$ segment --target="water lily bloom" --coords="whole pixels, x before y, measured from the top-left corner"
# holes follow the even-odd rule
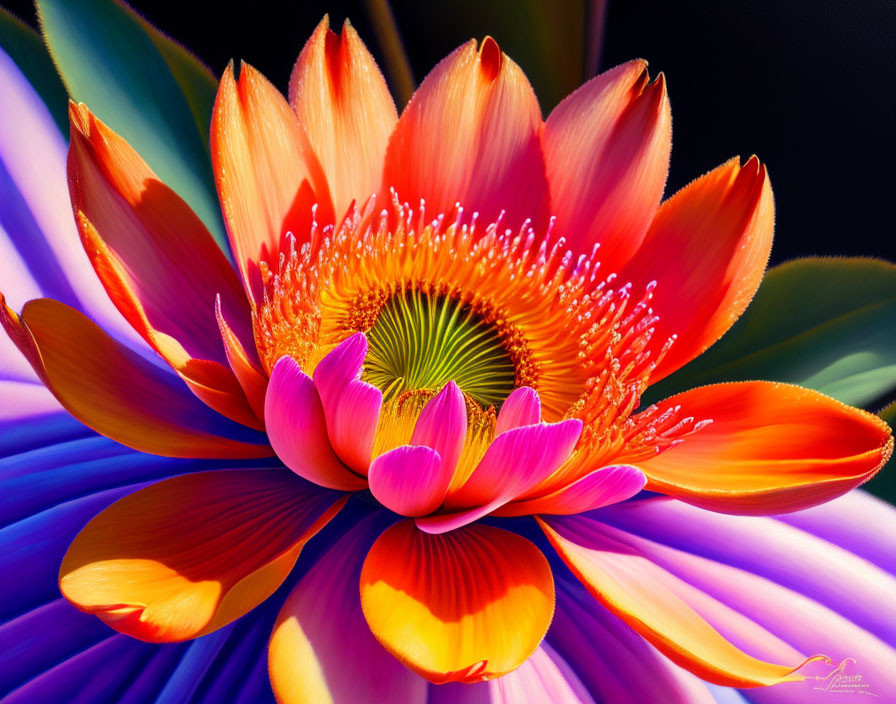
[[[590,80],[543,118],[523,71],[490,39],[460,46],[433,69],[400,116],[372,57],[349,24],[337,36],[323,20],[298,57],[286,99],[252,66],[227,67],[217,89],[210,129],[211,161],[230,246],[222,252],[199,215],[88,105],[71,103],[68,154],[45,109],[9,58],[2,56],[2,173],[23,208],[5,210],[3,325],[15,348],[1,348],[12,406],[7,468],[13,519],[3,531],[18,591],[6,601],[5,641],[17,644],[7,676],[10,702],[45,701],[76,690],[83,701],[260,701],[274,695],[279,702],[837,702],[804,678],[851,657],[879,693],[895,692],[893,510],[855,489],[888,461],[894,442],[883,420],[807,388],[765,380],[701,386],[648,406],[647,389],[701,354],[731,328],[759,287],[771,248],[774,203],[766,168],[755,158],[730,160],[663,201],[671,144],[671,118],[664,77],[650,78],[644,61],[630,61]],[[54,559],[62,600],[46,577]]]

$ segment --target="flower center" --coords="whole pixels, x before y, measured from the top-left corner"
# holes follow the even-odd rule
[[[422,389],[436,391],[452,379],[469,396],[484,407],[493,406],[499,408],[504,399],[524,380],[518,362],[522,361],[519,346],[513,344],[513,331],[488,304],[465,301],[455,296],[437,293],[425,285],[403,287],[393,291],[384,290],[359,296],[350,314],[359,329],[366,329],[370,346],[363,379],[383,390],[386,401],[407,391]],[[365,321],[375,320],[371,326]]]

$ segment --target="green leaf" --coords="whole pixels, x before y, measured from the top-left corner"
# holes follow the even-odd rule
[[[880,398],[896,386],[896,265],[884,261],[864,258],[807,258],[786,263],[770,270],[752,303],[738,322],[719,342],[698,358],[650,389],[650,402],[689,388],[716,382],[757,379],[790,382],[812,388],[852,405],[866,405]]]
[[[896,460],[892,456],[887,464],[869,481],[861,487],[896,506]],[[896,433],[896,400],[878,413]]]
[[[212,174],[208,148],[206,116],[211,108],[209,101],[214,92],[201,89],[186,97],[183,86],[205,85],[208,80],[195,73],[200,63],[186,61],[180,47],[160,51],[159,44],[172,43],[154,30],[147,31],[147,24],[125,5],[114,0],[37,0],[38,13],[47,44],[71,96],[84,103],[104,122],[129,142],[166,184],[176,191],[196,212],[224,250],[228,251]],[[176,69],[169,65],[166,55],[174,61]]]
[[[46,105],[63,134],[68,136],[69,126],[67,111],[68,99],[66,90],[40,35],[8,11],[0,6],[0,46],[16,64]]]

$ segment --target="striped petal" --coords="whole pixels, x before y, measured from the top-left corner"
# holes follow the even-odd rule
[[[555,231],[567,238],[572,249],[579,253],[587,253],[599,242],[602,272],[618,272],[639,247],[660,204],[668,172],[671,147],[671,112],[662,74],[650,85],[645,61],[637,60],[616,67],[592,79],[574,92],[556,107],[546,121],[543,141],[553,208],[556,218]]]
[[[406,666],[433,682],[469,682],[496,677],[514,670],[533,653],[547,630],[553,612],[554,590],[550,567],[541,552],[527,540],[515,534],[496,528],[477,524],[442,535],[429,535],[418,530],[408,519],[389,528],[377,539],[367,556],[361,574],[361,607],[372,633],[383,646]]]
[[[68,165],[70,192],[81,237],[91,262],[110,297],[128,321],[175,370],[200,399],[230,419],[255,427],[262,427],[227,362],[214,315],[216,297],[230,320],[239,321],[243,339],[251,339],[248,305],[236,273],[201,221],[181,198],[159,180],[143,159],[121,138],[100,121],[84,106],[70,105],[71,137]]]
[[[428,215],[451,214],[457,202],[469,213],[478,212],[480,221],[491,224],[503,212],[503,226],[516,230],[528,219],[532,219],[537,229],[544,231],[549,213],[548,189],[540,143],[541,115],[537,100],[522,70],[501,51],[493,39],[487,37],[478,49],[475,40],[466,43],[440,62],[426,77],[401,115],[386,152],[383,189],[395,188],[400,199],[415,208],[424,199]]]
[[[305,543],[336,514],[344,502],[338,494],[319,489],[281,469],[269,470],[223,470],[185,475],[161,482],[124,497],[97,516],[78,534],[65,556],[60,571],[60,588],[64,596],[81,610],[94,614],[117,631],[146,641],[165,642],[185,640],[216,630],[252,609],[271,594],[288,575]]]
[[[708,681],[729,686],[754,687],[804,679],[793,671],[801,665],[799,659],[787,665],[773,664],[756,659],[734,646],[677,595],[668,574],[649,560],[636,546],[625,541],[622,534],[589,517],[538,519],[547,537],[569,567],[601,604],[625,622],[673,661]]]
[[[782,513],[806,508],[833,499],[869,479],[891,455],[894,442],[888,425],[875,415],[848,406],[809,389],[771,382],[737,382],[699,387],[659,403],[660,413],[680,406],[680,415],[713,422],[666,452],[637,464],[649,479],[647,487],[712,510],[730,513],[759,514]]]
[[[271,636],[268,653],[271,682],[278,701],[282,704],[339,704],[346,701],[355,704],[380,704],[384,702],[424,704],[426,700],[426,682],[405,668],[377,643],[364,620],[358,593],[358,585],[364,559],[371,545],[390,520],[388,512],[382,511],[359,522],[316,563],[295,587],[283,606]]]
[[[321,486],[344,491],[366,489],[366,483],[363,478],[349,471],[338,458],[330,445],[324,412],[320,397],[312,379],[301,371],[297,363],[290,357],[283,357],[274,366],[265,401],[265,416],[268,438],[279,458],[295,473]]]
[[[641,246],[619,273],[619,281],[633,283],[637,292],[655,280],[653,305],[659,318],[650,343],[655,355],[674,334],[678,338],[651,375],[655,382],[673,372],[704,351],[724,334],[744,311],[758,288],[770,253],[774,222],[774,203],[766,168],[752,156],[742,167],[736,157],[691,183],[662,204]]]
[[[214,105],[210,137],[213,166],[217,188],[232,249],[249,294],[257,302],[260,282],[259,261],[276,267],[283,237],[291,232],[300,243],[310,241],[313,219],[322,225],[333,224],[333,209],[323,170],[295,116],[283,97],[257,70],[243,63],[238,81],[234,78],[232,65],[228,66],[221,80]],[[317,205],[316,217],[311,210]]]
[[[177,379],[116,342],[83,315],[63,304],[49,299],[39,299],[26,304],[20,318],[0,299],[0,322],[46,384],[66,410],[94,430],[123,444],[148,453],[171,456],[203,458],[223,457],[244,458],[269,456],[272,450],[263,443],[264,436],[227,421],[197,400]],[[221,433],[247,438],[249,442],[224,437]]]
[[[340,37],[329,28],[329,18],[325,16],[306,44],[298,58],[290,79],[289,100],[325,172],[330,189],[337,218],[342,217],[353,201],[361,205],[380,188],[386,145],[398,119],[395,106],[379,68],[355,30],[347,21]]]

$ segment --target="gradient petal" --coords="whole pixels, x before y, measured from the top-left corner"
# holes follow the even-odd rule
[[[357,473],[366,476],[371,459],[374,437],[382,404],[382,394],[379,389],[359,379],[368,344],[364,333],[357,333],[334,348],[314,369],[313,378],[323,405],[330,442],[338,457],[351,469]]]
[[[451,381],[434,397],[426,405],[416,421],[410,444],[426,446],[436,451],[441,459],[442,471],[448,474],[449,478],[453,475],[465,443],[467,431],[467,409],[463,395],[456,383]]]
[[[700,387],[658,403],[660,412],[680,406],[680,415],[713,422],[687,437],[680,444],[659,455],[637,463],[648,478],[648,488],[715,511],[750,514],[771,514],[798,510],[830,500],[866,481],[887,461],[894,444],[888,425],[875,415],[851,407],[807,388],[771,382],[737,382]]]
[[[183,641],[218,629],[249,611],[272,593],[288,575],[305,543],[335,515],[345,502],[335,493],[319,489],[281,469],[267,470],[220,470],[186,475],[163,481],[124,497],[97,516],[78,534],[65,556],[60,571],[60,588],[64,596],[81,610],[93,613],[117,631],[151,642]]]
[[[469,41],[440,62],[426,77],[401,115],[386,152],[383,189],[395,188],[400,199],[414,208],[424,199],[429,217],[452,213],[458,202],[468,214],[479,212],[479,220],[487,224],[495,221],[503,211],[502,226],[515,230],[530,218],[539,232],[546,226],[549,213],[549,196],[540,142],[542,123],[538,102],[522,70],[501,51],[493,39],[487,37],[478,49],[475,40]]]
[[[329,29],[329,19],[326,15],[308,41],[299,56],[291,75],[289,89],[289,100],[325,172],[330,189],[337,218],[341,218],[354,200],[361,205],[380,188],[386,145],[398,119],[395,106],[385,81],[376,63],[353,27],[346,20],[341,37]]]
[[[304,132],[282,95],[257,70],[242,63],[239,80],[234,80],[232,63],[226,69],[220,83],[214,106],[210,138],[215,179],[232,249],[250,297],[259,302],[260,261],[276,269],[283,236],[291,232],[301,244],[310,241],[313,221],[323,226],[333,223],[333,211],[325,176]]]
[[[598,75],[579,88],[556,107],[546,121],[543,141],[553,212],[556,216],[555,231],[567,238],[570,248],[577,253],[587,253],[599,242],[601,267],[608,274],[624,266],[640,245],[660,204],[668,172],[671,147],[671,113],[663,75],[650,85],[645,61],[635,60]]]
[[[210,410],[183,387],[180,381],[108,337],[100,328],[74,309],[51,299],[40,299],[27,303],[20,317],[7,307],[0,296],[0,319],[7,332],[61,404],[78,419],[101,434],[140,451],[168,456],[206,458],[223,457],[244,458],[269,456],[272,450],[265,444],[251,444],[219,435],[223,433],[263,442],[264,436],[232,423]]]
[[[251,408],[259,419],[263,419],[265,396],[268,380],[267,374],[263,370],[257,355],[256,347],[250,333],[250,339],[245,343],[237,333],[239,326],[235,327],[227,318],[221,304],[220,296],[216,300],[215,313],[218,326],[228,363],[242,389]]]
[[[390,520],[388,512],[382,511],[368,517],[354,527],[320,559],[295,587],[283,606],[271,636],[268,654],[271,683],[280,704],[306,703],[321,704],[381,704],[385,702],[426,704],[426,682],[409,671],[383,649],[370,633],[361,610],[358,587],[363,561],[372,543]]]
[[[363,478],[350,472],[335,455],[329,441],[323,407],[319,395],[312,379],[301,371],[297,363],[290,357],[283,357],[274,365],[265,401],[265,416],[268,438],[279,458],[295,473],[321,486],[344,491],[351,491],[367,488]]]
[[[650,343],[655,355],[676,334],[677,339],[650,377],[655,382],[676,370],[708,348],[728,330],[746,308],[759,286],[769,257],[774,225],[774,203],[766,168],[754,156],[741,167],[736,157],[691,183],[662,204],[641,246],[619,273],[619,281],[633,283],[637,292],[656,280],[653,298],[658,320]]]
[[[444,505],[443,514],[417,519],[417,526],[428,533],[439,533],[456,529],[484,516],[533,488],[559,468],[574,448],[582,429],[582,423],[576,418],[557,423],[526,426],[510,430],[495,438],[474,470],[459,488],[450,491]]]
[[[568,515],[581,513],[620,502],[632,497],[644,488],[646,477],[638,468],[624,465],[601,468],[562,488],[545,495],[514,501],[504,505],[494,512],[495,516],[509,517],[536,514]]]
[[[248,304],[236,273],[203,224],[184,201],[158,179],[142,158],[120,137],[98,120],[84,105],[70,105],[71,137],[68,165],[71,198],[84,247],[109,296],[134,329],[177,371],[194,393],[208,405],[233,420],[257,428],[262,427],[228,365],[213,312],[217,296],[231,320],[239,321],[243,339],[251,339]]]
[[[656,566],[635,547],[624,541],[624,534],[587,517],[538,519],[549,540],[569,567],[601,604],[625,622],[673,661],[706,680],[718,684],[742,687],[765,686],[787,681],[798,681],[804,678],[792,672],[802,664],[798,660],[787,666],[763,662],[737,649],[680,598],[669,583],[671,578],[662,568]]]
[[[527,387],[520,387],[511,392],[505,400],[498,414],[495,432],[496,436],[518,427],[538,424],[541,420],[541,408],[539,396],[534,389]]]
[[[554,590],[550,567],[542,553],[525,538],[497,528],[476,524],[442,535],[429,535],[418,530],[408,519],[387,529],[372,546],[361,571],[361,605],[369,627],[379,642],[406,666],[433,682],[469,682],[496,677],[514,670],[533,653],[547,630],[553,612]]]

